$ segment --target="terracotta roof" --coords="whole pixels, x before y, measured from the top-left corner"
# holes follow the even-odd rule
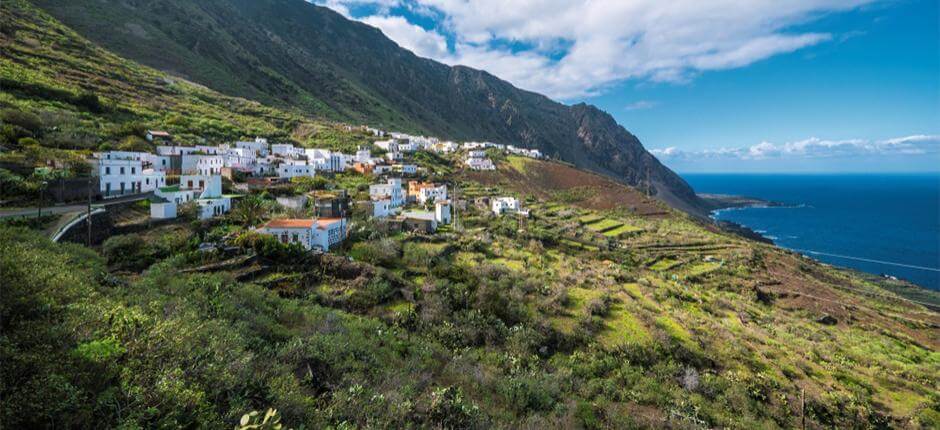
[[[341,221],[344,220],[341,218],[320,218],[317,222],[317,227],[320,229],[326,229],[326,227]]]
[[[312,228],[316,221],[312,219],[277,219],[275,220],[271,220],[262,227],[269,228]]]

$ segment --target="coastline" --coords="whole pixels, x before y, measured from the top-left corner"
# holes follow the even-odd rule
[[[745,238],[772,245],[824,264],[855,273],[878,285],[885,290],[890,291],[909,301],[917,303],[935,312],[940,312],[940,292],[905,279],[882,273],[873,273],[860,270],[845,265],[833,264],[819,259],[804,250],[792,249],[776,243],[775,238],[766,236],[755,230],[745,225],[730,221],[717,219],[716,215],[725,211],[753,208],[778,208],[793,207],[784,203],[749,197],[724,194],[700,194],[698,196],[710,204],[709,218],[715,225],[721,229]]]

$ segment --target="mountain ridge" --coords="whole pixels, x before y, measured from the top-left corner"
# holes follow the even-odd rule
[[[125,57],[229,94],[283,107],[290,107],[331,119],[430,134],[454,140],[482,140],[523,145],[650,192],[675,207],[700,216],[707,214],[707,207],[683,180],[648,153],[638,139],[606,113],[588,104],[564,105],[535,92],[520,89],[484,71],[464,66],[448,66],[403,49],[376,28],[346,18],[332,10],[300,0],[224,0],[205,2],[119,0],[58,2],[50,0],[36,0],[36,4],[89,39]]]

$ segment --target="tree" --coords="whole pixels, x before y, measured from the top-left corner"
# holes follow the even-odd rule
[[[269,210],[269,205],[260,196],[254,195],[249,195],[237,203],[230,213],[230,217],[240,223],[246,226],[253,226],[259,223],[268,216]]]

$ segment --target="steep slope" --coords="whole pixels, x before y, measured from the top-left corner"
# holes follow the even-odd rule
[[[221,0],[202,2],[171,0],[82,0],[72,1],[36,0],[37,4],[88,38],[124,56],[230,94],[286,107],[295,107],[330,118],[411,131],[427,132],[453,139],[483,139],[506,143],[519,143],[635,186],[651,184],[654,193],[672,206],[702,215],[705,206],[682,179],[649,155],[637,139],[605,113],[589,105],[566,106],[538,94],[519,89],[483,71],[460,66],[451,67],[417,56],[399,47],[375,28],[348,20],[333,11],[298,0]]]

